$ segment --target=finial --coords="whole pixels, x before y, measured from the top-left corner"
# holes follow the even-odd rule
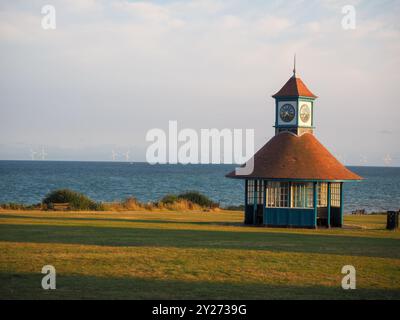
[[[296,77],[296,54],[294,54],[294,66],[293,73],[293,77]]]

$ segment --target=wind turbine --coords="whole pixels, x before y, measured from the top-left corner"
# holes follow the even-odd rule
[[[124,153],[125,157],[125,159],[128,163],[129,162],[129,158],[130,152],[128,149],[128,151]]]
[[[32,148],[30,148],[30,152],[31,160],[35,160],[35,155],[37,154],[36,150],[35,152]]]
[[[390,155],[391,154],[386,154],[384,158],[383,159],[385,165],[390,165],[392,161],[392,159]]]
[[[45,160],[45,157],[48,155],[45,151],[43,145],[42,147],[41,152],[40,156],[41,154],[41,160]]]
[[[119,155],[113,150],[112,151],[112,160],[115,161],[117,156]]]

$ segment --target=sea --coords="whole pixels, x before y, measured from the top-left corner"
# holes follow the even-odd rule
[[[200,165],[190,164],[164,164],[152,165],[147,163],[115,162],[44,161],[0,161],[0,203],[13,203],[33,204],[38,203],[52,190],[63,188],[68,188],[85,194],[97,201],[106,202],[119,201],[131,196],[135,197],[142,202],[156,201],[168,194],[194,190],[203,193],[216,202],[223,206],[240,205],[244,203],[244,181],[225,178],[225,174],[234,169],[236,165],[218,164]],[[363,177],[363,181],[345,183],[345,213],[364,208],[367,212],[373,212],[400,209],[400,167],[355,167],[347,167]]]

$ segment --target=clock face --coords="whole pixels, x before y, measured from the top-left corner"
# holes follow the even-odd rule
[[[295,115],[295,108],[290,104],[284,104],[280,109],[280,118],[285,122],[290,122],[294,119]]]
[[[300,109],[300,118],[303,123],[307,123],[310,118],[310,109],[308,105],[307,104],[303,104]]]

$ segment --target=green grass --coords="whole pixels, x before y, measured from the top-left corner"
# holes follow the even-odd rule
[[[1,211],[0,216],[0,299],[156,299],[386,299],[400,299],[400,231],[385,231],[385,216],[351,216],[344,218],[347,228],[326,230],[261,228],[243,226],[241,212],[196,213],[150,212],[115,213],[101,212],[67,212]],[[348,264],[355,266],[357,273],[357,289],[349,291],[341,290],[341,267]],[[57,269],[57,289],[48,291],[41,289],[41,268],[48,263]]]

